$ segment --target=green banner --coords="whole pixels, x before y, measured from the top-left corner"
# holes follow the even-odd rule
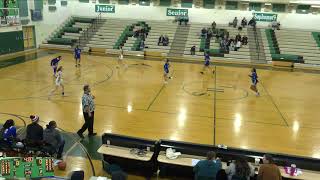
[[[277,14],[271,13],[253,13],[254,18],[255,16],[256,21],[261,21],[268,22],[277,21]]]
[[[115,6],[113,5],[95,5],[95,12],[106,13],[115,13]]]
[[[188,16],[188,9],[177,9],[167,8],[167,16]]]

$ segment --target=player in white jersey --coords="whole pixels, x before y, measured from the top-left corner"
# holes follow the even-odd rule
[[[50,98],[56,90],[58,90],[59,87],[63,88],[62,89],[62,96],[64,96],[64,88],[62,74],[63,67],[61,65],[57,70],[55,84],[55,89],[53,89],[50,93],[49,97],[47,98],[51,99]]]
[[[127,66],[123,61],[124,56],[123,47],[124,46],[120,45],[119,50],[118,65],[115,67],[117,68],[123,67],[123,65],[126,69],[127,67]]]

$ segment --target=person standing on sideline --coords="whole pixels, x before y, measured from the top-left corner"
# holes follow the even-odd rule
[[[91,94],[91,90],[89,85],[87,84],[83,86],[84,93],[82,97],[82,104],[83,114],[85,122],[80,130],[78,130],[77,134],[82,138],[84,138],[83,133],[85,131],[88,129],[88,136],[94,136],[98,134],[93,132],[94,117],[95,105],[94,101],[95,97]]]
[[[58,66],[59,61],[63,58],[60,56],[59,56],[57,57],[53,59],[52,59],[50,64],[53,69],[54,73],[54,76],[56,76],[56,73]]]
[[[81,56],[81,50],[77,45],[76,48],[74,50],[74,56],[76,65],[74,66],[76,67],[80,66]]]
[[[274,161],[271,155],[265,154],[263,158],[263,165],[261,165],[259,169],[258,176],[257,180],[282,180],[282,176],[280,171],[277,165],[275,165]]]

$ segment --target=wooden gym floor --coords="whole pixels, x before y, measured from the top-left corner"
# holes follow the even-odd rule
[[[75,68],[72,54],[64,53],[43,55],[33,60],[0,69],[0,124],[9,118],[14,118],[18,127],[24,127],[24,123],[30,123],[27,117],[32,114],[40,115],[41,124],[44,125],[51,120],[55,120],[60,128],[67,133],[74,133],[80,128],[83,123],[81,104],[82,88],[83,84],[88,83],[92,86],[92,92],[96,97],[96,109],[94,129],[99,135],[109,132],[152,139],[168,139],[206,144],[223,144],[228,146],[261,151],[274,152],[320,158],[320,110],[320,75],[316,73],[294,72],[258,69],[260,97],[256,97],[250,89],[249,68],[225,66],[217,66],[215,76],[208,71],[203,76],[199,72],[202,68],[202,64],[184,63],[171,63],[172,78],[166,86],[163,82],[163,62],[142,60],[124,59],[129,68],[116,68],[117,62],[115,57],[104,57],[83,55],[81,67]],[[93,174],[90,164],[84,153],[75,153],[79,137],[71,134],[71,138],[75,143],[66,148],[68,167],[66,172],[58,172],[57,175],[63,175],[72,170],[85,169],[87,177]],[[58,55],[62,55],[63,59],[61,64],[64,68],[65,97],[61,97],[60,91],[48,101],[48,94],[55,85],[49,60]],[[93,158],[93,165],[96,175],[104,174],[102,170],[99,158]],[[89,154],[94,153],[99,145],[88,145]],[[216,132],[214,137],[214,119],[216,123]],[[87,137],[84,142],[90,144]]]

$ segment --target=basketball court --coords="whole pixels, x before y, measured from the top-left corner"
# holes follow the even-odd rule
[[[84,169],[87,177],[94,174],[99,175],[105,175],[101,167],[100,156],[95,152],[100,144],[101,134],[108,132],[150,139],[167,139],[206,144],[223,144],[227,146],[255,150],[320,158],[320,135],[319,131],[320,127],[319,115],[320,99],[317,95],[320,91],[320,76],[315,72],[292,72],[284,70],[257,69],[259,79],[258,88],[261,94],[258,98],[250,89],[250,67],[222,66],[216,66],[216,74],[207,71],[204,75],[200,74],[202,63],[193,63],[171,62],[171,79],[167,85],[163,83],[163,61],[155,61],[123,58],[128,68],[121,67],[117,70],[117,57],[82,55],[81,68],[76,68],[72,53],[56,53],[39,52],[37,57],[28,58],[25,62],[1,68],[0,73],[0,119],[1,123],[10,118],[14,119],[22,132],[25,125],[30,123],[29,115],[34,114],[39,115],[43,126],[51,120],[55,120],[59,128],[65,132],[69,142],[65,148],[68,166],[66,172],[57,172],[64,175],[70,171]],[[79,137],[75,133],[83,124],[81,97],[83,93],[82,88],[85,83],[89,83],[96,98],[95,122],[94,127],[99,136],[91,139],[85,138],[81,143]],[[61,91],[57,91],[50,101],[47,96],[54,87],[54,79],[52,70],[50,66],[50,60],[61,54],[63,59],[60,63],[64,68],[65,97],[61,97]]]

